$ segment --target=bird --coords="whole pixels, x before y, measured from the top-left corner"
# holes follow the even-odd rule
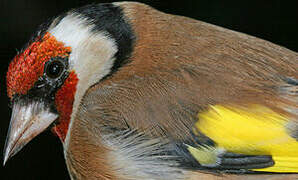
[[[17,54],[8,67],[7,78],[7,92],[12,108],[12,114],[4,150],[4,163],[18,152],[35,137],[49,128],[60,140],[63,146],[66,165],[71,179],[152,179],[156,180],[169,179],[248,179],[297,179],[298,168],[298,53],[258,38],[186,17],[164,13],[144,4],[136,2],[113,2],[115,3],[91,4],[71,10],[51,19],[39,27],[27,45]]]

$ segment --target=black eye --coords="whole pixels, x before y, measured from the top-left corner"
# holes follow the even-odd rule
[[[60,77],[60,76],[64,70],[65,66],[62,62],[58,60],[55,60],[53,61],[48,64],[47,65],[45,71],[46,75],[50,78],[54,79]]]

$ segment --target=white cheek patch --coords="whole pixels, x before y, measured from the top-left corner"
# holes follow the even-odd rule
[[[92,31],[94,25],[89,21],[85,18],[78,14],[74,13],[68,15],[61,20],[59,24],[49,30],[50,33],[59,41],[65,43],[65,46],[70,46],[72,49],[69,59],[70,70],[74,70],[77,75],[79,80],[77,85],[77,89],[74,101],[72,114],[68,133],[70,130],[72,125],[72,121],[82,98],[88,88],[96,83],[105,76],[110,73],[112,67],[115,59],[114,56],[118,50],[114,39],[110,38],[107,32],[100,32]],[[67,134],[65,142],[65,146],[67,146],[69,133]]]

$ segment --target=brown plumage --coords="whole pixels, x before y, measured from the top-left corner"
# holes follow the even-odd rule
[[[114,4],[122,8],[126,22],[131,25],[135,38],[134,47],[128,62],[112,74],[86,90],[73,116],[64,147],[66,161],[70,175],[74,179],[150,179],[150,173],[145,172],[137,158],[141,159],[131,146],[138,145],[138,137],[141,143],[147,140],[149,146],[156,144],[160,147],[167,146],[173,142],[179,142],[196,141],[192,134],[192,129],[197,120],[198,113],[208,109],[209,105],[224,104],[236,104],[241,107],[250,104],[260,104],[271,108],[277,112],[288,115],[296,121],[297,99],[296,86],[287,83],[286,78],[298,79],[298,53],[257,38],[185,17],[166,14],[141,3],[123,2]],[[203,170],[185,169],[175,168],[176,162],[170,158],[168,163],[174,165],[160,175],[153,174],[151,179],[163,179],[172,172],[179,172],[176,179],[204,179],[209,180],[238,179],[264,179],[269,180],[294,179],[298,175],[241,175],[207,172]],[[123,135],[120,131],[129,131],[139,135]],[[166,154],[166,152],[157,148],[152,153]],[[126,157],[124,151],[131,148]],[[292,129],[294,134],[298,129]],[[286,111],[293,108],[295,111]]]
[[[110,126],[122,129],[131,128],[155,137],[165,136],[175,139],[184,139],[189,138],[189,130],[197,120],[196,114],[211,104],[232,103],[267,103],[277,108],[279,103],[287,103],[280,95],[278,90],[284,83],[281,77],[293,77],[298,78],[298,55],[294,52],[260,39],[188,18],[166,14],[139,3],[118,3],[123,7],[128,20],[132,25],[137,37],[135,48],[130,63],[103,82],[89,89],[82,101],[72,128],[68,152],[70,157],[68,161],[74,169],[85,166],[85,157],[82,157],[82,149],[74,148],[81,144],[92,145],[101,141],[99,135],[97,140],[89,144],[86,133],[95,134],[101,131],[101,126]],[[100,144],[97,151],[91,150],[91,158],[97,158],[93,161],[88,161],[88,169],[80,170],[77,173],[90,177],[93,170],[106,166],[106,162],[101,154],[97,159],[98,151],[106,151]],[[113,168],[108,166],[105,170],[106,177],[111,177],[110,172]]]

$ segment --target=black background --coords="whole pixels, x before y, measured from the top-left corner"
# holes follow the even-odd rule
[[[298,20],[298,5],[297,1],[267,0],[231,1],[225,0],[143,0],[148,4],[158,9],[169,13],[183,15],[242,32],[262,38],[283,46],[298,52]],[[46,1],[38,0],[1,0],[0,5],[1,20],[0,21],[1,38],[0,45],[0,69],[0,98],[1,107],[0,134],[0,152],[2,153],[10,117],[11,110],[7,106],[8,100],[6,96],[5,77],[9,61],[16,55],[16,49],[20,49],[26,42],[37,26],[46,20],[48,17],[55,16],[67,10],[87,4],[91,2],[113,2],[101,0],[94,1],[82,0],[50,0]],[[51,132],[45,132],[40,135],[31,142],[20,152],[8,161],[4,168],[0,163],[0,179],[69,179],[64,160],[62,146],[58,138],[51,134]],[[2,155],[0,159],[2,161]]]

